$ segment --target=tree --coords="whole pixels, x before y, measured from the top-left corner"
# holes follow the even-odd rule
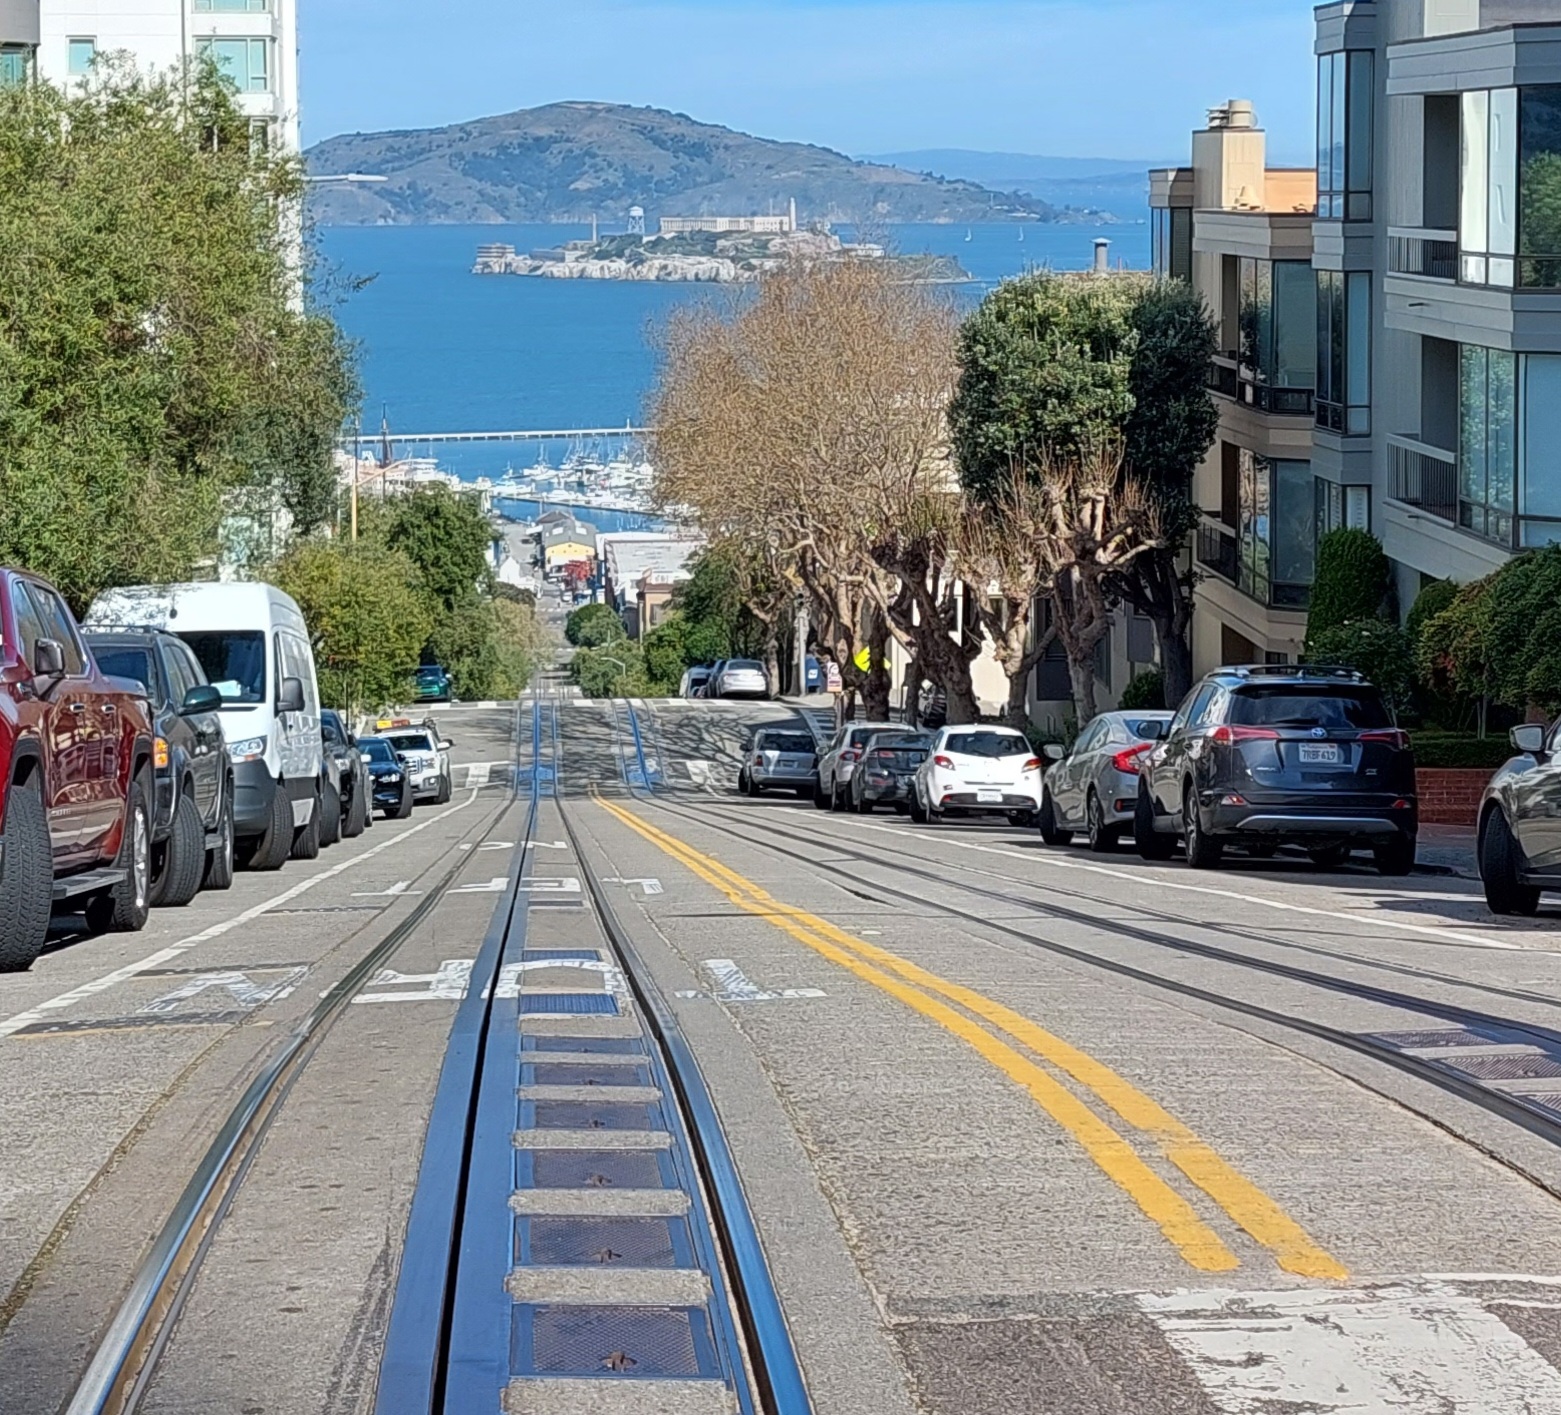
[[[589,697],[619,697],[644,695],[647,689],[643,654],[638,644],[627,640],[600,647],[582,648],[570,662],[571,679]]]
[[[1412,708],[1416,683],[1415,665],[1409,634],[1397,625],[1380,619],[1360,619],[1308,634],[1307,657],[1318,663],[1343,665],[1363,673],[1381,692],[1395,712],[1402,713]]]
[[[391,500],[383,534],[388,546],[401,551],[417,566],[426,589],[448,611],[468,604],[491,587],[489,552],[495,533],[474,497],[458,495],[444,484],[421,488]]]
[[[1313,639],[1329,630],[1354,621],[1381,617],[1389,592],[1391,567],[1379,541],[1367,531],[1356,528],[1338,528],[1323,535],[1317,543],[1316,566],[1308,619],[1306,654],[1311,657]]]
[[[310,628],[323,699],[349,712],[378,708],[403,698],[432,621],[413,566],[405,556],[372,543],[346,544],[328,539],[299,542],[268,571],[273,582],[297,601]]]
[[[186,579],[218,558],[223,519],[246,514],[269,529],[286,510],[298,534],[317,527],[331,508],[334,439],[358,395],[351,351],[328,317],[296,307],[299,275],[288,235],[303,190],[301,164],[255,145],[250,124],[212,64],[153,79],[109,64],[67,94],[42,83],[0,89],[0,502],[0,560],[26,564],[51,576],[78,606],[108,584]]]
[[[588,604],[573,611],[566,617],[565,636],[568,642],[578,647],[593,648],[627,639],[627,634],[621,619],[611,607],[605,604]]]

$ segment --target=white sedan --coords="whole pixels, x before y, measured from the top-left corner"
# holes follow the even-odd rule
[[[990,726],[966,725],[942,727],[935,735],[925,759],[914,778],[910,807],[911,818],[918,823],[936,823],[949,815],[1001,814],[1017,827],[1032,824],[1042,798],[1042,762],[1026,738],[1011,729]]]

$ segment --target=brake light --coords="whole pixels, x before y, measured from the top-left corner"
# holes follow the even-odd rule
[[[1138,775],[1140,770],[1139,757],[1150,749],[1152,743],[1143,743],[1136,746],[1125,749],[1113,755],[1112,762],[1114,769],[1120,773]]]
[[[840,756],[841,762],[855,762],[860,759],[861,753],[854,749],[849,749],[842,752]]]
[[[762,753],[756,753],[753,760],[753,765],[764,765],[764,758]]]
[[[875,758],[882,761],[892,761],[896,758],[893,750],[880,749],[874,753]]]
[[[1243,741],[1258,740],[1278,740],[1279,734],[1277,730],[1270,728],[1222,725],[1213,730],[1210,740],[1215,744],[1227,746]]]
[[[942,769],[949,770],[955,770],[955,764],[952,759],[942,754],[938,754],[933,757],[934,765]]]
[[[1041,760],[1036,757],[1032,757],[1025,762],[1022,770],[1027,771],[1039,770],[1042,765]]]
[[[1358,739],[1361,743],[1372,742],[1383,743],[1396,750],[1408,749],[1409,743],[1408,734],[1401,729],[1374,729],[1361,732]]]

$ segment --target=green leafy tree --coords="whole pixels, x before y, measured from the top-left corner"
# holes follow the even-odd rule
[[[1406,618],[1405,627],[1412,645],[1417,646],[1427,623],[1452,605],[1458,595],[1460,586],[1449,578],[1430,582],[1420,590]]]
[[[589,604],[572,611],[566,619],[565,636],[569,643],[581,648],[594,648],[626,640],[627,634],[621,619],[611,607],[605,604]]]
[[[1313,640],[1327,631],[1351,622],[1382,617],[1389,597],[1391,566],[1380,542],[1369,532],[1356,528],[1338,528],[1323,535],[1317,543],[1315,572],[1311,595],[1305,653],[1314,658]]]
[[[185,75],[150,78],[107,64],[68,94],[43,83],[0,89],[0,559],[23,563],[49,574],[78,606],[106,585],[186,578],[217,558],[224,523],[248,516],[260,553],[273,554],[269,533],[285,510],[298,533],[316,527],[331,509],[333,440],[358,395],[351,351],[330,319],[297,307],[299,274],[288,236],[303,193],[301,164],[259,148],[229,89],[209,63]]]
[[[268,572],[274,583],[297,601],[310,628],[324,701],[347,710],[374,709],[404,699],[418,655],[431,626],[431,616],[419,587],[416,570],[404,555],[372,543],[347,544],[337,541],[321,540],[296,543]]]
[[[605,646],[581,648],[570,662],[570,677],[588,697],[643,696],[647,690],[644,659],[639,645],[630,640],[608,642]]]
[[[1341,665],[1362,672],[1381,692],[1395,712],[1405,713],[1413,707],[1417,676],[1409,633],[1397,625],[1381,619],[1360,619],[1308,634],[1306,655],[1316,663]]]
[[[441,484],[398,497],[391,501],[383,534],[388,545],[403,552],[417,566],[425,587],[449,612],[469,605],[490,588],[489,549],[495,533],[474,497],[458,495]]]
[[[1157,710],[1166,708],[1164,676],[1157,670],[1149,670],[1133,676],[1125,686],[1119,698],[1118,707],[1122,710]]]

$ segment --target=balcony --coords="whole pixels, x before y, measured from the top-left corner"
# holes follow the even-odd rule
[[[1206,521],[1199,525],[1197,548],[1198,563],[1234,585],[1238,577],[1238,543],[1235,533]]]
[[[1196,552],[1199,565],[1230,584],[1246,596],[1269,608],[1304,611],[1309,605],[1310,585],[1275,581],[1269,579],[1271,558],[1265,547],[1258,547],[1259,554],[1254,558],[1244,557],[1238,533],[1221,522],[1205,521],[1199,525]]]
[[[1206,381],[1213,392],[1261,412],[1286,416],[1311,416],[1313,412],[1313,389],[1280,387],[1254,380],[1250,367],[1243,365],[1234,353],[1222,353],[1212,357]]]
[[[1389,475],[1389,494],[1393,499],[1415,507],[1450,524],[1458,519],[1458,469],[1456,453],[1404,436],[1390,435],[1388,439]]]
[[[1458,248],[1456,231],[1439,229],[1390,227],[1388,233],[1388,268],[1390,273],[1455,283],[1458,276]]]

